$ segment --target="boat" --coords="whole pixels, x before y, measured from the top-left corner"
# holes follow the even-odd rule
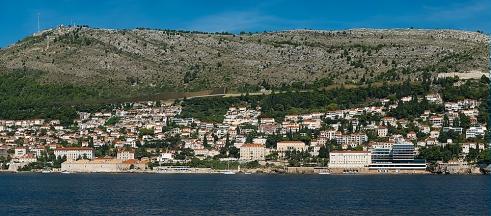
[[[222,174],[229,175],[237,174],[235,172],[230,170],[225,170],[227,171],[223,171]]]
[[[317,174],[322,175],[330,175],[330,173],[328,172],[320,172]]]
[[[65,174],[71,174],[71,172],[67,171],[63,171],[60,173]]]
[[[49,170],[44,170],[40,173],[48,174],[46,173],[51,173],[51,171]]]
[[[246,172],[243,174],[248,175],[253,174],[249,172]]]
[[[231,169],[230,171],[229,162],[227,162],[227,166],[228,170],[223,171],[222,174],[231,175],[236,174],[236,172],[232,171]],[[238,168],[239,170],[240,172],[240,164]]]

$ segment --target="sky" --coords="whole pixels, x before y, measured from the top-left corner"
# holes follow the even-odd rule
[[[199,31],[218,32],[224,31],[238,33],[242,31],[253,32],[299,29],[335,30],[355,28],[401,28],[458,29],[462,30],[491,32],[491,0],[375,0],[371,1],[355,0],[332,1],[328,0],[271,0],[267,1],[253,0],[237,0],[233,1],[215,0],[169,0],[165,1],[149,0],[0,0],[0,47],[6,47],[25,37],[37,32],[37,21],[39,16],[41,30],[55,27],[62,24],[88,25],[92,27],[118,29],[126,29],[139,27],[161,29],[195,30]]]

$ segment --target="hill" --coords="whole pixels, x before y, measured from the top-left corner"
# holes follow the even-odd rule
[[[363,29],[340,31],[319,31],[299,30],[241,35],[137,29],[131,30],[117,30],[95,29],[84,27],[59,27],[24,39],[6,49],[0,50],[0,69],[8,70],[25,68],[45,72],[40,79],[43,83],[68,83],[76,85],[87,85],[108,84],[136,88],[155,88],[184,91],[192,91],[222,87],[237,88],[246,84],[256,85],[265,83],[275,86],[297,82],[310,83],[323,78],[330,78],[336,83],[353,82],[357,83],[383,79],[387,80],[411,77],[416,78],[426,71],[439,73],[450,72],[487,71],[487,38],[480,33],[448,30],[375,30]]]
[[[485,72],[488,68],[488,38],[480,33],[449,30],[420,30],[402,29],[388,30],[360,29],[340,31],[322,31],[300,30],[260,33],[244,33],[237,35],[226,33],[212,33],[141,29],[123,30],[96,29],[80,27],[60,27],[44,31],[24,39],[0,51],[0,110],[0,117],[28,118],[47,111],[40,111],[39,107],[58,107],[89,103],[95,104],[116,101],[128,101],[142,99],[171,92],[186,92],[226,88],[230,91],[256,91],[262,88],[294,87],[299,88],[317,88],[340,84],[366,84],[384,81],[421,80],[424,76],[429,77],[456,72],[460,74]]]

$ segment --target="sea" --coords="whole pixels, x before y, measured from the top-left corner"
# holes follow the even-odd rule
[[[47,174],[37,173],[0,173],[0,215],[223,215],[490,215],[491,196],[490,189],[491,177],[478,175],[300,175],[237,174],[235,175],[209,174],[73,174],[51,173]]]

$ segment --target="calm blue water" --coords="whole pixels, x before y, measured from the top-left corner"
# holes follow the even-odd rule
[[[430,175],[400,176],[332,176],[310,175],[173,175],[139,174],[0,174],[0,215],[105,215],[109,214],[126,215],[375,215],[413,215],[417,214],[434,215],[490,215],[490,176],[436,176]]]

